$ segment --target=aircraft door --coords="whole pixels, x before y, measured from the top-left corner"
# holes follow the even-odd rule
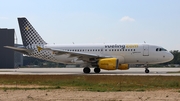
[[[149,45],[144,44],[143,47],[143,56],[149,56]]]

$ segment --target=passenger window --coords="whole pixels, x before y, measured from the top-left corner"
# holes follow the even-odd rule
[[[158,51],[158,48],[156,48],[156,51]]]

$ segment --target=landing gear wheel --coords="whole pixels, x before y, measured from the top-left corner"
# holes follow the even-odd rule
[[[90,73],[90,68],[89,67],[85,67],[83,70],[84,73]]]
[[[96,73],[100,73],[100,68],[96,67],[95,69],[94,67],[94,72]]]
[[[149,69],[145,69],[145,73],[149,73]]]

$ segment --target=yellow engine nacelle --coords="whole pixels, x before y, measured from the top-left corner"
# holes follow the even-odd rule
[[[118,61],[118,59],[116,58],[107,58],[103,59],[100,59],[98,63],[99,68],[107,70],[113,70],[117,69]]]
[[[127,64],[119,64],[119,60],[116,58],[106,58],[104,59],[100,59],[98,63],[99,68],[107,70],[114,70],[118,69],[121,70],[125,70],[129,69],[129,65]]]
[[[128,70],[129,68],[129,64],[119,64],[118,69],[121,70]]]

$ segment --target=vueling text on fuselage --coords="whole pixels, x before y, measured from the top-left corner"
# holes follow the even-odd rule
[[[123,45],[119,45],[115,44],[116,45],[105,45],[105,48],[118,48],[122,49],[127,48],[138,48],[138,45],[136,44]]]
[[[115,44],[116,45],[105,45],[105,48],[119,48],[123,49],[127,46],[123,45],[119,45]]]

